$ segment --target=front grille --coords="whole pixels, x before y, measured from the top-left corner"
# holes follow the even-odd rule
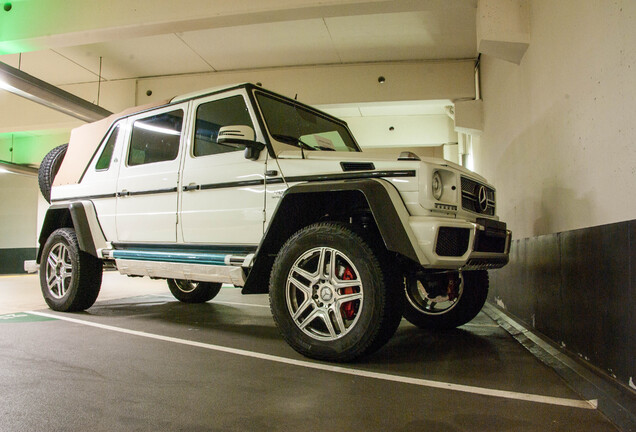
[[[462,205],[465,210],[484,215],[495,216],[495,191],[489,187],[466,177],[461,177]]]
[[[439,227],[438,235],[435,252],[438,256],[457,257],[463,256],[467,252],[470,235],[470,230],[465,228]]]

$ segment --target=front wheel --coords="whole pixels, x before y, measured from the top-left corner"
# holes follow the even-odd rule
[[[80,250],[76,234],[73,228],[60,228],[51,234],[44,246],[40,266],[40,282],[43,296],[48,306],[55,311],[67,312],[84,310],[92,306],[99,294],[102,278],[102,260]]]
[[[423,329],[448,329],[457,327],[471,321],[481,310],[487,298],[489,281],[487,271],[472,271],[430,274],[409,275],[405,287],[405,293],[406,299],[404,313],[404,318],[411,323]]]
[[[204,303],[214,298],[220,291],[222,283],[200,282],[178,279],[168,279],[167,282],[169,288],[174,297],[178,300],[185,303]]]
[[[378,261],[378,256],[364,239],[343,224],[329,223],[317,223],[300,230],[287,241],[278,254],[273,266],[270,281],[270,305],[274,319],[284,339],[299,353],[314,359],[344,362],[368,354],[382,346],[396,330],[401,318],[401,302],[400,293],[393,284],[387,283],[390,279]]]

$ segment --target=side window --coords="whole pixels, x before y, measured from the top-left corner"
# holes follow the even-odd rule
[[[120,125],[118,124],[113,129],[96,164],[95,169],[99,171],[104,170],[108,170],[111,162],[113,152],[115,145],[120,129]]]
[[[235,96],[227,98],[213,101],[199,105],[197,109],[193,155],[196,157],[235,151],[240,150],[234,147],[222,145],[217,143],[217,138],[219,130],[222,126],[239,125],[245,125],[253,128],[253,124],[248,109],[242,96]]]
[[[133,123],[133,127],[128,156],[128,165],[131,166],[173,160],[177,158],[183,122],[183,110],[175,110],[173,111],[137,120]]]

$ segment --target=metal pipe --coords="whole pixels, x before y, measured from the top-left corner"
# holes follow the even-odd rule
[[[107,110],[48,83],[32,76],[18,69],[12,67],[4,63],[0,62],[0,88],[27,99],[71,116],[86,122],[92,122],[100,120],[112,114],[111,112]]]
[[[475,74],[475,100],[480,100],[481,98],[481,86],[480,69],[481,53],[480,53],[477,59],[474,72]]]
[[[37,177],[38,175],[38,169],[27,166],[1,161],[0,162],[0,173],[9,173],[18,174]]]

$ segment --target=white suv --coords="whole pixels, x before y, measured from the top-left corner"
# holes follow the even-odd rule
[[[42,226],[38,256],[42,291],[48,306],[61,312],[88,309],[99,295],[103,265],[114,267],[123,274],[167,279],[172,294],[183,302],[205,302],[215,297],[224,282],[241,288],[244,294],[269,293],[272,313],[284,339],[297,351],[312,358],[335,361],[349,361],[378,349],[393,335],[402,317],[422,328],[449,328],[469,322],[482,308],[488,291],[487,269],[500,268],[508,262],[510,233],[495,214],[495,190],[482,177],[441,159],[423,160],[409,152],[384,158],[370,157],[361,151],[345,122],[322,112],[249,83],[180,96],[161,104],[133,109],[73,130],[69,145],[54,149],[43,161],[39,175],[42,191],[52,204]]]

